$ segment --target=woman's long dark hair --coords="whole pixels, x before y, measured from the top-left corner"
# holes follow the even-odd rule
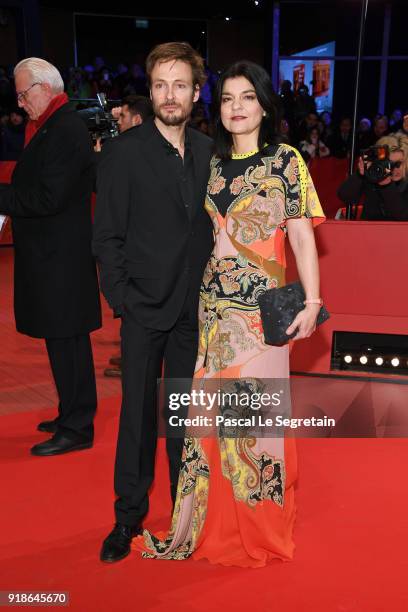
[[[273,144],[277,142],[278,138],[278,120],[280,119],[279,104],[279,100],[274,91],[270,77],[265,69],[257,64],[246,60],[242,60],[231,65],[221,76],[216,86],[214,103],[215,113],[215,132],[214,136],[215,146],[215,154],[222,159],[230,159],[231,155],[233,142],[231,133],[226,130],[223,125],[221,119],[220,114],[222,99],[222,93],[225,81],[230,78],[241,77],[245,77],[254,87],[258,101],[266,114],[262,119],[258,137],[258,148],[261,150],[266,144]]]

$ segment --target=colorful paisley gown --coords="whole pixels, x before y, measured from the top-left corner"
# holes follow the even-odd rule
[[[299,152],[285,143],[243,155],[237,155],[225,162],[213,156],[205,206],[214,226],[215,246],[204,274],[200,295],[199,319],[200,341],[193,387],[209,379],[226,380],[289,379],[289,346],[269,346],[264,343],[259,308],[257,302],[260,291],[285,285],[285,257],[284,246],[287,220],[304,216],[310,218],[314,226],[324,221],[324,214],[307,168]],[[261,567],[272,559],[291,560],[294,551],[293,530],[296,512],[294,490],[297,470],[295,442],[293,438],[277,437],[187,437],[185,439],[176,501],[169,533],[162,539],[145,530],[143,548],[145,557],[168,559],[204,558],[213,563],[246,567]]]

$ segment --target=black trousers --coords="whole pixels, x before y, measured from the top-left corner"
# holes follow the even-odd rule
[[[66,338],[59,338],[45,339],[46,346],[53,375],[59,399],[58,415],[57,420],[58,431],[71,439],[82,438],[89,440],[93,440],[94,431],[93,426],[93,421],[97,405],[97,399],[95,374],[92,350],[89,334]]]
[[[148,491],[153,481],[158,428],[157,382],[162,376],[164,362],[164,379],[191,379],[194,372],[198,346],[198,327],[196,301],[193,308],[188,297],[174,327],[166,332],[147,328],[139,323],[131,312],[126,311],[122,319],[121,335],[122,341],[122,385],[123,393],[115,467],[115,490],[118,497],[115,503],[116,520],[122,524],[133,525],[142,520],[148,510]],[[171,497],[175,501],[184,437],[182,432],[178,432],[178,437],[167,437],[166,446],[169,462]],[[167,385],[165,396],[171,392]]]

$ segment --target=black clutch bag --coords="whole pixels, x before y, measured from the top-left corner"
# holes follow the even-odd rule
[[[265,343],[269,345],[275,345],[282,346],[297,334],[297,330],[290,335],[286,335],[286,330],[291,324],[299,312],[305,308],[304,301],[306,297],[301,283],[298,281],[282,287],[267,290],[258,298],[264,334]],[[324,306],[321,306],[316,323],[318,325],[324,322],[330,317],[329,313]]]

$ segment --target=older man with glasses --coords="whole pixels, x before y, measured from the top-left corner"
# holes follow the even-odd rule
[[[59,399],[59,414],[55,420],[41,422],[37,429],[54,434],[49,440],[35,445],[30,451],[37,456],[54,455],[92,447],[93,441],[93,420],[97,403],[94,366],[89,333],[101,326],[100,303],[97,276],[91,249],[91,222],[90,201],[94,178],[93,155],[91,140],[85,125],[68,103],[60,73],[53,65],[40,58],[28,58],[16,65],[14,72],[18,105],[26,111],[29,117],[26,129],[24,151],[16,166],[10,185],[0,185],[0,214],[11,216],[15,251],[15,268],[14,299],[16,326],[19,332],[37,338],[44,338]]]

